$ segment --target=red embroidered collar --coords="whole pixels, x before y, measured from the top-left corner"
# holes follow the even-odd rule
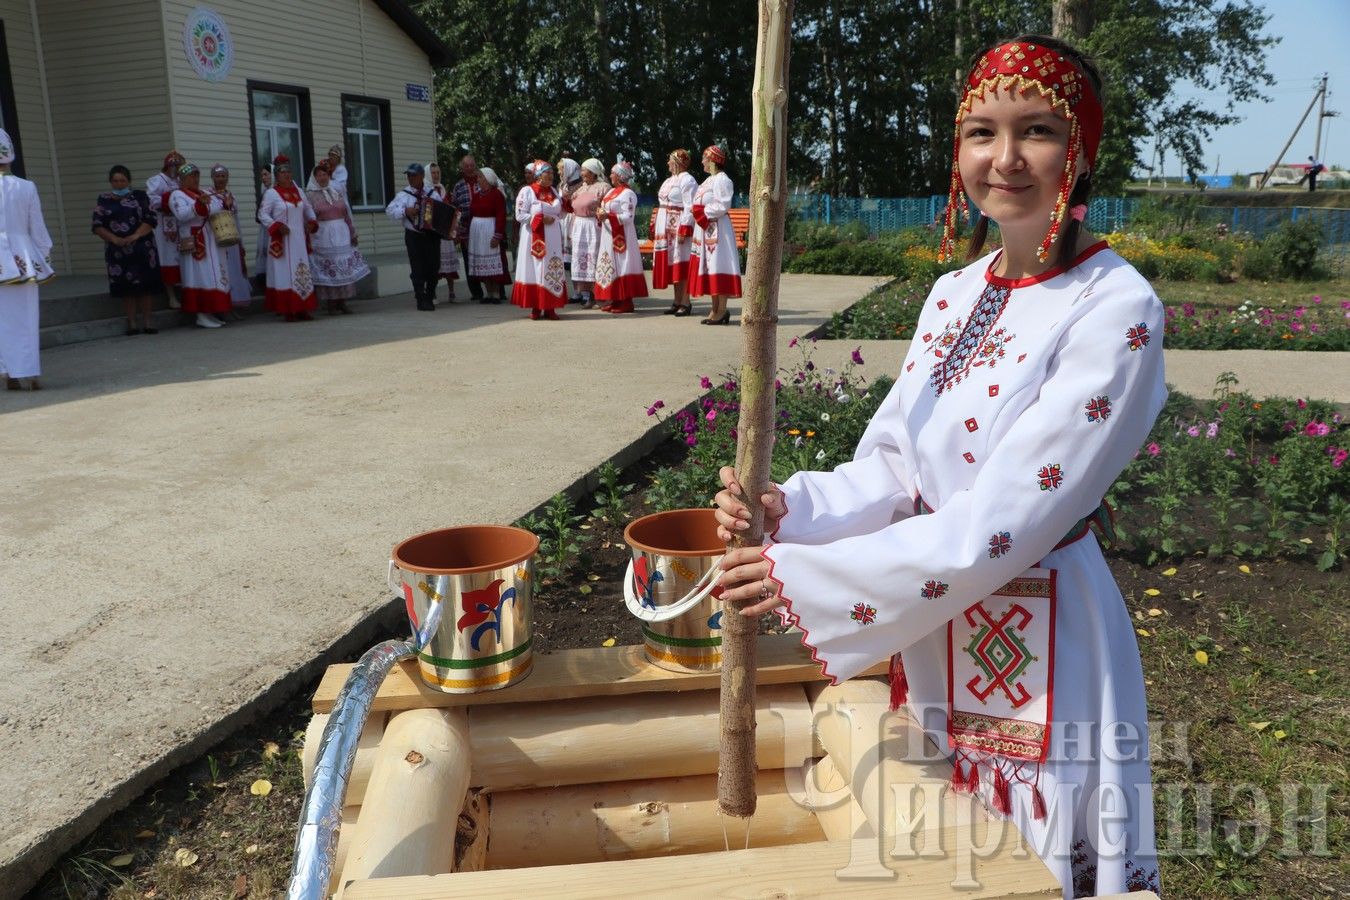
[[[1055,266],[1037,275],[1015,279],[1011,279],[995,275],[993,270],[1002,254],[1002,248],[997,252],[985,272],[985,278],[988,283],[999,287],[1016,288],[1031,286],[1053,278],[1075,268],[1097,253],[1108,248],[1108,243],[1103,240],[1088,247],[1075,257],[1068,266]]]
[[[285,187],[278,185],[274,187],[279,196],[285,201],[293,205],[299,205],[303,199],[297,186],[293,183]]]

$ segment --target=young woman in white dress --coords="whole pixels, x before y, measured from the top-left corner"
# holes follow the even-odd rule
[[[735,233],[729,215],[734,196],[734,185],[723,169],[726,163],[726,153],[720,146],[712,145],[705,149],[702,156],[702,165],[708,176],[695,192],[691,209],[695,224],[690,270],[689,297],[711,296],[712,306],[709,316],[701,322],[708,325],[725,325],[730,322],[727,299],[740,297],[742,292],[739,257]]]
[[[1000,228],[1003,248],[981,255],[987,219],[976,228],[965,267],[938,279],[923,309],[907,359],[850,462],[830,472],[800,472],[762,496],[768,545],[730,550],[723,563],[724,601],[753,617],[779,606],[831,680],[845,679],[889,656],[893,706],[904,706],[952,761],[952,789],[975,794],[996,814],[1009,817],[1059,880],[1066,898],[1159,889],[1144,686],[1134,627],[1091,527],[1110,521],[1102,498],[1146,438],[1165,401],[1162,306],[1147,280],[1082,226],[1103,125],[1099,75],[1092,63],[1062,41],[1027,35],[977,54],[956,119],[954,162],[942,252],[951,255],[953,226],[965,197]],[[749,511],[734,470],[726,467],[715,503],[723,539],[748,527]]]
[[[670,174],[658,190],[658,206],[654,223],[652,285],[656,290],[673,286],[674,300],[664,314],[679,316],[690,316],[692,308],[689,298],[689,277],[694,228],[693,206],[698,184],[689,172],[691,157],[686,149],[676,149],[670,153],[667,163]]]
[[[634,219],[638,198],[629,185],[634,175],[633,167],[626,162],[618,162],[611,169],[611,190],[606,194],[598,208],[596,216],[602,230],[597,259],[595,287],[596,298],[604,304],[600,309],[615,314],[634,313],[634,299],[649,296],[639,248]]]

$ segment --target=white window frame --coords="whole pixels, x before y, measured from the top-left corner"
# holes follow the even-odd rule
[[[389,163],[384,157],[386,115],[383,106],[374,100],[343,97],[341,112],[345,147],[349,158],[345,160],[348,171],[347,189],[353,211],[378,211],[385,209],[387,186],[385,182],[385,173]],[[365,157],[367,141],[363,138],[373,138],[379,158],[378,163],[379,183],[373,186],[365,184]],[[348,124],[347,112],[349,107],[361,106],[374,111],[378,125],[375,129],[352,127]],[[362,196],[358,202],[353,182],[358,178],[361,182],[359,186]],[[356,142],[350,139],[357,136]]]

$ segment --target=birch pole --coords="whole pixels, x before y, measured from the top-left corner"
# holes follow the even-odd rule
[[[776,328],[778,319],[778,293],[786,208],[787,112],[792,0],[760,0],[756,64],[752,98],[753,142],[750,194],[751,209],[745,291],[741,318],[742,358],[736,467],[751,517],[750,529],[732,538],[731,546],[758,546],[764,541],[763,512],[758,498],[771,488],[771,460],[775,429]],[[748,819],[756,810],[755,694],[758,621],[733,613],[723,617],[723,658],[721,674],[718,804],[721,814]]]

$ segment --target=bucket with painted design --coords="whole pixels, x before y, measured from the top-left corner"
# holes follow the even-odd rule
[[[722,605],[716,585],[717,567],[726,549],[716,534],[717,525],[712,508],[665,511],[630,522],[623,534],[632,554],[625,580],[625,600],[629,611],[643,622],[644,651],[648,660],[659,667],[682,672],[703,672],[720,670]]]
[[[532,669],[532,589],[538,538],[529,532],[509,526],[478,525],[434,530],[404,540],[394,548],[388,571],[389,587],[404,600],[417,647],[420,675],[429,686],[448,693],[473,693],[503,688],[526,677]]]

